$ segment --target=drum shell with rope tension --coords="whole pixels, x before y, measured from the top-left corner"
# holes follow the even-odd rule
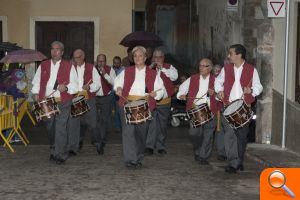
[[[188,111],[187,114],[191,121],[191,124],[193,128],[196,128],[205,124],[210,121],[214,118],[214,115],[209,108],[208,104],[207,103],[203,103]]]
[[[33,107],[33,113],[35,114],[37,121],[46,120],[51,118],[56,115],[60,113],[60,111],[58,107],[58,105],[54,97],[50,97],[43,100],[35,102],[34,103],[32,109]]]
[[[80,116],[84,114],[90,110],[90,107],[87,102],[84,95],[79,95],[72,99],[71,111],[71,115],[72,117],[76,117]]]
[[[232,128],[236,129],[241,128],[245,126],[249,123],[252,118],[254,113],[253,112],[250,106],[249,106],[245,103],[243,99],[239,99],[230,103],[224,110],[223,114],[226,120]]]
[[[127,124],[140,124],[152,119],[152,116],[148,106],[148,102],[145,100],[139,100],[135,101],[129,102],[124,105],[124,109],[125,119]]]

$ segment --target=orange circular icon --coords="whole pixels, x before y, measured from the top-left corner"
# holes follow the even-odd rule
[[[280,188],[284,186],[286,181],[285,175],[280,171],[278,170],[276,170],[272,172],[269,176],[269,184],[274,188]]]

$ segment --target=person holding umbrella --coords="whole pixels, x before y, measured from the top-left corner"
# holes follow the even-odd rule
[[[163,81],[164,86],[166,89],[164,92],[163,99],[157,102],[157,107],[153,114],[153,119],[150,124],[150,126],[147,137],[146,148],[147,146],[145,153],[151,155],[152,155],[156,146],[159,154],[167,154],[166,148],[167,126],[168,121],[170,113],[171,105],[171,98],[174,93],[174,86],[172,81],[176,81],[178,77],[178,73],[176,68],[169,64],[164,62],[165,57],[164,52],[160,47],[154,50],[153,56],[152,63],[150,67],[156,70],[158,75],[160,76]]]
[[[117,77],[114,83],[114,89],[119,97],[120,97],[119,102],[121,118],[122,128],[122,133],[123,151],[124,161],[127,168],[131,169],[135,169],[141,167],[144,154],[146,140],[146,136],[148,131],[149,125],[149,120],[139,124],[134,124],[126,123],[125,119],[124,108],[125,103],[130,100],[135,101],[143,98],[148,97],[148,104],[151,112],[156,108],[156,100],[160,100],[162,98],[164,89],[163,82],[156,72],[145,65],[146,57],[146,49],[141,46],[136,46],[132,51],[134,58],[135,65],[130,67],[125,68]]]
[[[71,66],[70,61],[62,60],[62,56],[64,52],[64,44],[58,41],[54,41],[51,45],[51,59],[43,61],[38,68],[32,82],[33,86],[31,90],[35,101],[40,101],[48,97],[54,97],[57,99],[60,112],[59,114],[46,121],[45,122],[48,133],[50,146],[50,161],[54,161],[58,164],[62,164],[66,161],[68,157],[67,146],[68,137],[67,130],[67,122],[69,118],[71,107],[73,95],[78,92],[78,87],[77,76],[75,68]]]

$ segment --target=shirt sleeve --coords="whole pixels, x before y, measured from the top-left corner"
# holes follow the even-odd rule
[[[40,89],[40,85],[41,69],[41,65],[40,65],[37,70],[33,79],[32,82],[33,88],[32,86],[31,92],[34,94],[38,94]]]
[[[224,86],[225,74],[224,67],[223,67],[219,75],[216,77],[214,85],[215,92],[217,93],[221,91],[224,91]]]
[[[124,82],[124,78],[125,74],[124,71],[126,70],[124,70],[115,78],[114,82],[113,86],[114,84],[114,89],[116,92],[118,87],[119,87],[123,88]]]
[[[176,68],[171,65],[169,69],[164,68],[163,67],[161,71],[169,78],[170,78],[171,81],[176,81],[178,77],[178,72]]]
[[[190,84],[190,78],[189,78],[183,82],[179,87],[179,89],[177,94],[176,96],[178,100],[181,95],[187,95]]]
[[[159,100],[163,98],[165,88],[163,82],[163,81],[159,75],[159,73],[157,73],[156,78],[154,84],[154,91],[156,91],[156,96],[154,98],[155,100]]]
[[[99,90],[100,88],[101,83],[100,82],[100,76],[95,67],[93,67],[92,77],[93,81],[93,83],[89,85],[90,87],[90,92],[95,92]]]
[[[113,68],[111,68],[110,73],[110,74],[105,73],[104,76],[105,79],[112,85],[114,85],[114,81],[116,77],[115,70],[114,72]]]
[[[78,79],[76,71],[74,67],[74,66],[71,67],[70,76],[70,81],[68,85],[67,84],[68,90],[67,92],[70,94],[74,94],[78,92]]]
[[[258,73],[256,69],[254,69],[253,77],[252,88],[251,86],[252,92],[252,96],[254,96],[254,97],[259,95],[263,90],[263,86],[261,84],[260,79]]]

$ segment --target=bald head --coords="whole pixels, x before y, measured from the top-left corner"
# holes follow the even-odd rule
[[[207,58],[204,58],[200,60],[199,65],[199,71],[201,75],[205,77],[211,73],[212,68],[213,64],[211,60]]]
[[[84,62],[85,58],[85,54],[83,50],[81,49],[76,49],[73,53],[73,59],[74,63],[78,66],[81,66]]]

